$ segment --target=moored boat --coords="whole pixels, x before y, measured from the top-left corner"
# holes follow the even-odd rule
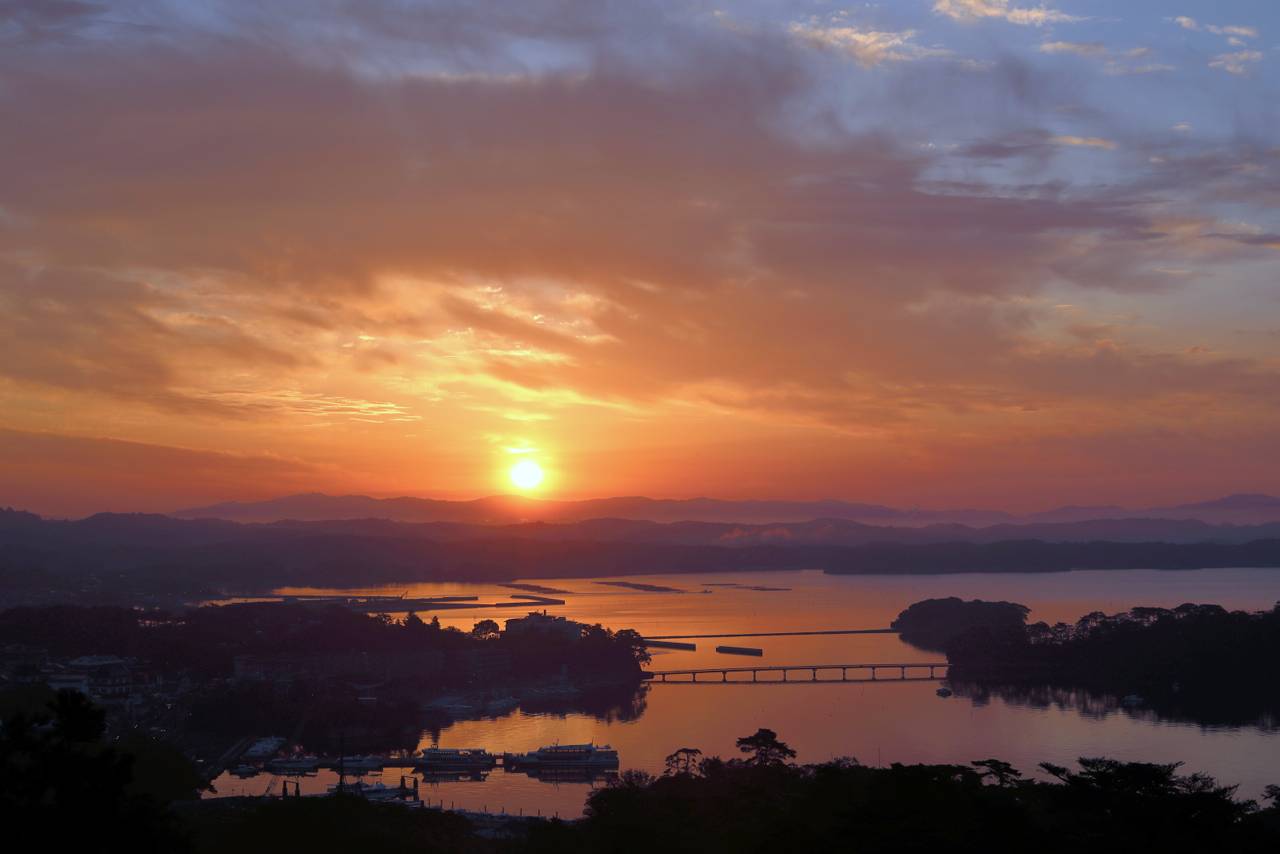
[[[330,760],[327,764],[335,769],[341,768],[346,774],[358,774],[381,769],[387,764],[387,760],[382,756],[372,755],[365,755],[361,756],[348,756]]]
[[[320,757],[312,756],[298,756],[293,757],[273,759],[266,764],[266,769],[272,773],[283,774],[302,774],[316,771],[320,765]]]
[[[429,771],[484,770],[493,768],[497,762],[497,757],[486,750],[478,748],[443,748],[435,747],[425,749],[415,758],[414,765]]]
[[[412,789],[401,786],[388,786],[381,782],[367,783],[335,784],[329,786],[327,790],[329,794],[341,793],[360,797],[373,801],[401,801],[416,795],[416,786]]]
[[[596,745],[589,743],[574,745],[558,745],[545,746],[529,753],[521,754],[504,753],[503,758],[503,767],[515,770],[523,768],[567,768],[580,767],[617,768],[619,763],[617,751],[608,745]]]

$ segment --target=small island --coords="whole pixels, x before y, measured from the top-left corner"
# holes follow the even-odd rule
[[[1280,602],[1272,611],[1233,612],[1212,604],[1184,604],[1174,608],[1138,607],[1112,615],[1094,611],[1071,624],[1027,623],[1028,607],[1012,602],[965,601],[953,598],[918,601],[906,609],[891,623],[904,641],[921,648],[946,652],[949,663],[948,681],[960,694],[979,698],[993,693],[1016,700],[1046,692],[1086,692],[1096,706],[1151,711],[1161,717],[1212,724],[1257,724],[1272,727],[1280,711]]]
[[[1025,625],[1030,609],[1022,605],[1005,601],[962,600],[956,597],[929,599],[912,604],[892,621],[891,628],[898,630],[903,641],[924,649],[944,652],[953,640],[968,631],[978,628],[1000,631],[1017,629]]]

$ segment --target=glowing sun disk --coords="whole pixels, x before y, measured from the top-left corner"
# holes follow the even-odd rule
[[[511,467],[509,474],[511,481],[517,488],[525,490],[536,488],[542,482],[544,475],[542,468],[533,460],[524,459],[517,462]]]

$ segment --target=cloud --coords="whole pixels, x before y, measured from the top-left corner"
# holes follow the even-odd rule
[[[190,505],[192,497],[212,502],[238,496],[275,497],[280,491],[340,483],[333,470],[295,458],[261,453],[236,453],[48,431],[28,431],[0,428],[0,479],[6,486],[2,503],[56,516],[76,517],[106,510],[145,510],[164,512]]]
[[[1251,50],[1243,50],[1216,55],[1210,60],[1209,67],[1221,69],[1235,75],[1244,75],[1250,71],[1252,65],[1261,61],[1263,57],[1261,51]]]
[[[1060,41],[1041,43],[1039,50],[1044,53],[1057,54],[1066,53],[1089,57],[1106,56],[1110,51],[1106,46],[1099,42],[1084,43]]]
[[[1097,148],[1108,150],[1114,150],[1118,147],[1114,141],[1097,137],[1086,137],[1070,135],[1060,135],[1051,137],[1050,141],[1058,145]]]
[[[960,21],[973,21],[990,18],[999,19],[1018,25],[1043,26],[1054,23],[1071,23],[1086,20],[1044,6],[1034,7],[1019,7],[1010,5],[1010,0],[935,0],[933,8],[934,12]]]
[[[943,49],[924,47],[914,43],[915,31],[888,32],[860,29],[844,24],[822,24],[815,21],[806,24],[794,23],[790,26],[791,33],[809,44],[839,51],[848,55],[865,67],[871,67],[886,62],[899,62],[950,56],[951,52]]]
[[[0,260],[0,376],[14,381],[140,400],[174,410],[195,411],[209,407],[207,402],[174,389],[188,367],[207,376],[209,361],[256,366],[267,370],[292,368],[305,363],[306,357],[260,340],[229,320],[188,311],[192,306],[147,283],[83,270],[30,269]]]
[[[34,44],[40,42],[66,40],[81,28],[94,22],[105,10],[100,4],[75,0],[3,0],[0,4],[0,43]]]
[[[1082,43],[1078,42],[1054,41],[1042,43],[1039,48],[1040,52],[1050,54],[1069,54],[1091,59],[1104,59],[1103,71],[1110,75],[1145,74],[1172,71],[1174,66],[1162,63],[1140,62],[1136,61],[1150,55],[1151,51],[1147,48],[1140,47],[1122,51],[1116,51],[1099,42]]]
[[[911,62],[934,54],[910,31],[820,24],[730,27],[681,6],[637,4],[552,4],[341,4],[316,17],[310,4],[239,5],[214,28],[131,30],[128,38],[78,30],[74,49],[45,43],[0,52],[6,157],[0,159],[0,423],[28,430],[94,430],[177,446],[196,434],[211,447],[275,449],[420,488],[474,491],[481,473],[424,453],[467,448],[518,423],[529,444],[604,454],[609,443],[682,444],[659,470],[694,466],[730,439],[769,436],[791,452],[819,435],[858,445],[861,464],[893,442],[907,455],[927,455],[953,435],[990,443],[1097,423],[1099,431],[1162,428],[1194,404],[1267,426],[1268,363],[1222,349],[1187,360],[1185,339],[1169,342],[1082,309],[1072,322],[1109,331],[1089,341],[1072,334],[1054,304],[1139,304],[1271,251],[1254,240],[1229,240],[1209,212],[1227,204],[1263,217],[1278,202],[1270,140],[1240,138],[1229,146],[1142,130],[1079,99],[1076,82],[1018,59],[1001,59],[979,74],[955,74],[955,63]],[[1086,159],[1100,180],[1077,180],[1081,146],[1116,153]],[[1052,54],[1103,56],[1077,42],[1050,42]],[[824,58],[814,45],[879,69],[875,75]]]
[[[1259,33],[1256,27],[1239,25],[1218,25],[1202,24],[1192,18],[1185,16],[1179,16],[1172,19],[1174,23],[1187,30],[1208,32],[1214,34],[1237,38],[1257,38]]]

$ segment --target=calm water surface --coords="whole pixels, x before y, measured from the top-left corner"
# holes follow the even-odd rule
[[[586,714],[532,714],[520,709],[500,718],[457,722],[423,734],[420,746],[483,747],[493,752],[530,750],[550,743],[605,742],[619,750],[622,766],[660,773],[665,755],[684,745],[727,757],[735,755],[734,739],[768,726],[798,751],[798,762],[818,762],[842,755],[867,763],[967,762],[996,756],[1030,773],[1043,760],[1066,765],[1082,755],[1185,764],[1184,770],[1205,772],[1240,786],[1242,796],[1256,796],[1268,783],[1280,783],[1280,732],[1260,727],[1213,727],[1158,721],[1147,713],[1051,703],[1041,708],[996,698],[980,703],[958,696],[937,698],[936,682],[876,684],[776,685],[652,685],[644,690],[641,713],[636,718],[604,720]],[[672,587],[684,592],[643,592],[600,585],[597,579],[539,579],[535,583],[565,590],[566,605],[547,609],[571,619],[660,635],[887,627],[898,611],[923,598],[949,596],[1017,601],[1032,608],[1031,620],[1069,621],[1095,610],[1113,612],[1140,605],[1171,607],[1186,602],[1215,603],[1231,609],[1263,610],[1280,601],[1280,571],[1264,569],[909,576],[831,576],[816,572],[633,576],[619,580]],[[889,634],[695,641],[697,651],[655,651],[651,669],[772,664],[938,661],[941,655],[915,649]],[[592,784],[543,782],[497,769],[484,780],[430,785],[423,797],[461,808],[577,816]],[[291,588],[280,593],[359,593],[414,596],[479,595],[482,602],[509,601],[515,591],[493,585],[441,583],[341,591]],[[525,613],[521,608],[437,611],[442,624],[467,629],[484,617],[502,621]],[[279,783],[266,775],[243,781],[226,774],[215,782],[220,795],[261,794]],[[763,647],[764,657],[750,659],[714,653],[717,643]],[[323,771],[300,782],[303,793],[324,791],[336,775]],[[399,770],[368,778],[396,784]],[[751,590],[752,585],[787,590]]]

